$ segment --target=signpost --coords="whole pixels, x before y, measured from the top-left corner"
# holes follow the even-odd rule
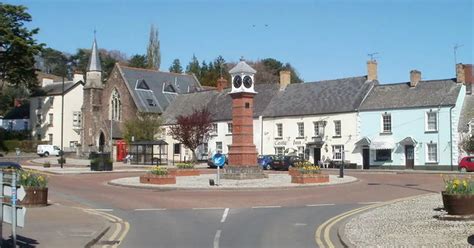
[[[219,186],[220,182],[220,168],[224,166],[226,160],[225,155],[224,155],[220,153],[216,153],[213,157],[212,159],[214,164],[217,166],[217,174],[216,185]]]

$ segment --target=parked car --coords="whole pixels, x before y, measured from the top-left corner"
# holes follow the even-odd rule
[[[462,158],[459,164],[459,169],[460,171],[465,172],[474,171],[474,156],[469,156]]]
[[[257,158],[258,163],[262,168],[262,169],[266,170],[270,170],[273,162],[273,160],[276,155],[259,155]]]
[[[37,154],[41,157],[47,157],[50,155],[52,155],[59,156],[61,151],[59,148],[59,147],[52,145],[38,145],[37,148]]]
[[[217,168],[217,164],[216,166],[213,161],[213,156],[209,156],[207,163],[210,168]],[[226,154],[222,154],[225,156],[225,162],[224,166],[219,167],[221,168],[228,164],[228,156]]]
[[[303,161],[302,160],[299,156],[293,155],[286,155],[284,156],[275,156],[272,163],[271,164],[271,168],[275,170],[288,170],[291,165],[292,167],[295,163]]]

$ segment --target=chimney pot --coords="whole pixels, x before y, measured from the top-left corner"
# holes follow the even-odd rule
[[[376,60],[369,60],[367,63],[367,79],[368,81],[372,81],[377,80],[377,64]]]
[[[222,92],[226,87],[227,89],[228,83],[228,82],[225,78],[221,77],[217,80],[217,90],[218,92]]]
[[[291,71],[287,70],[283,70],[279,72],[280,76],[280,90],[284,90],[291,82]]]
[[[421,72],[417,70],[411,70],[410,73],[410,87],[416,87],[416,86],[419,82],[421,79]]]

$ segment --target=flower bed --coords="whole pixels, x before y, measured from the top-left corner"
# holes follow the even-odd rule
[[[34,172],[30,170],[24,170],[19,172],[19,184],[23,186],[25,190],[26,194],[23,200],[18,203],[25,206],[47,206],[48,197],[47,178],[43,175]]]
[[[329,182],[329,177],[330,176],[321,174],[321,171],[319,166],[315,166],[310,163],[306,161],[303,162],[295,164],[295,168],[293,168],[288,172],[291,176],[292,180],[290,181],[293,183],[301,184],[314,183],[322,183]]]
[[[168,170],[170,175],[181,176],[198,176],[200,175],[200,171],[199,170],[194,168],[194,164],[188,163],[179,163],[175,165],[178,168],[173,168]]]
[[[460,178],[454,177],[452,178],[444,178],[445,189],[442,193],[443,203],[445,210],[451,215],[474,215],[474,180],[470,177]]]
[[[144,175],[140,176],[140,183],[155,184],[176,184],[176,175],[170,174],[168,170],[165,168],[157,166],[154,166],[150,172]]]

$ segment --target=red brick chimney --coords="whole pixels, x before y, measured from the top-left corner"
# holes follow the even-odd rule
[[[224,78],[221,76],[217,81],[217,90],[218,92],[222,92],[224,89],[228,87],[228,81]]]
[[[421,72],[417,70],[411,70],[410,73],[410,87],[416,87],[416,86],[419,82],[421,79]]]
[[[372,81],[377,80],[377,62],[374,60],[369,60],[367,63],[367,79],[368,81]]]
[[[473,65],[471,64],[465,64],[464,67],[464,72],[466,89],[466,93],[470,95],[472,95],[474,81],[473,83]]]

